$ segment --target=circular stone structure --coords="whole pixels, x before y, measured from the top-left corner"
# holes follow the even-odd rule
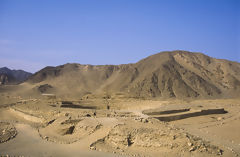
[[[2,143],[14,138],[17,134],[17,131],[15,127],[11,124],[7,122],[0,122],[0,143]]]

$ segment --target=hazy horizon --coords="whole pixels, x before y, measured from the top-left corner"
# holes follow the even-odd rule
[[[114,1],[106,0],[100,1],[94,0],[82,1],[33,1],[25,0],[19,1],[15,0],[11,1],[3,0],[0,3],[0,67],[7,67],[13,69],[20,69],[31,72],[35,72],[47,66],[55,66],[67,63],[73,63],[99,65],[112,64],[123,64],[134,63],[153,54],[163,51],[180,50],[184,50],[194,52],[200,52],[215,58],[224,59],[240,62],[240,2],[237,0],[199,0],[195,1],[185,0],[181,1],[173,0],[163,1],[147,0],[139,1]]]

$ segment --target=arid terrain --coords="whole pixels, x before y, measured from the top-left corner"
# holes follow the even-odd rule
[[[92,66],[94,65],[67,64],[56,67],[47,67],[30,76],[27,80],[19,84],[1,84],[0,89],[0,156],[81,156],[92,157],[97,156],[108,157],[127,156],[149,157],[166,156],[170,157],[181,156],[194,156],[198,157],[213,156],[240,156],[240,150],[240,63],[212,58],[200,53],[192,53],[184,51],[172,51],[159,53],[144,59],[134,64]]]

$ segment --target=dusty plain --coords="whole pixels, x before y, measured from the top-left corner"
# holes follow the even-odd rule
[[[1,156],[7,155],[12,156],[114,156],[134,156],[145,157],[168,156],[240,156],[240,138],[239,134],[240,124],[240,103],[239,99],[178,100],[173,99],[159,100],[145,100],[129,98],[110,97],[86,98],[67,100],[63,100],[60,98],[49,98],[44,96],[40,99],[34,99],[32,98],[24,99],[18,96],[6,93],[1,94],[0,115],[0,152]],[[217,111],[202,114],[202,110],[211,110],[218,109]],[[167,117],[164,120],[160,117]]]
[[[11,75],[2,74],[0,86],[0,156],[83,156],[89,157],[93,156],[112,157],[120,156],[159,157],[193,156],[197,157],[214,156],[240,156],[240,63],[219,59],[212,58],[201,53],[195,53],[184,51],[166,51],[145,58],[134,64],[112,65],[98,65],[66,64],[55,67],[46,67],[32,75],[26,80],[17,84],[11,83]]]

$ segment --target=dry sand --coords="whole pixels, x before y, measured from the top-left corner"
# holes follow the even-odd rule
[[[0,149],[1,155],[20,156],[18,155],[31,156],[122,156],[152,156],[150,157],[161,156],[240,156],[240,139],[239,133],[240,125],[239,121],[240,117],[240,104],[238,99],[197,100],[193,101],[171,100],[166,100],[162,101],[158,100],[120,99],[109,99],[110,109],[107,109],[105,105],[99,108],[93,108],[96,104],[88,103],[84,100],[65,102],[69,106],[62,107],[62,101],[50,100],[29,99],[13,104],[1,104],[0,112],[0,121],[9,123],[16,128],[18,134],[15,138],[0,144]],[[167,122],[159,120],[154,117],[165,116],[169,116],[181,114],[186,114],[190,111],[182,111],[182,109],[200,110],[217,109],[222,107],[227,113],[192,116],[182,119]],[[104,100],[93,99],[89,99],[88,102],[104,102]],[[10,96],[5,98],[5,102],[12,100]]]
[[[17,156],[21,155],[28,156],[130,156],[148,157],[165,156],[171,157],[180,156],[195,156],[199,157],[212,156],[240,156],[240,98],[240,63],[212,58],[200,53],[192,53],[184,51],[174,51],[156,54],[148,57],[134,64],[118,65],[105,65],[99,66],[75,64],[67,64],[55,67],[47,67],[32,75],[27,81],[18,85],[0,85],[0,142],[0,155],[6,155]]]

